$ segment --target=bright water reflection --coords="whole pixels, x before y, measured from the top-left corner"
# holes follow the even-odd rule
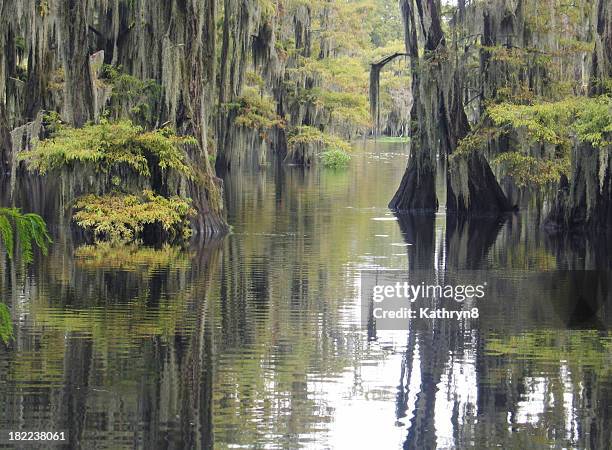
[[[233,234],[217,244],[184,250],[168,247],[160,249],[89,247],[75,250],[70,239],[55,232],[56,241],[49,257],[39,259],[26,275],[15,273],[8,261],[0,265],[1,293],[11,306],[16,337],[8,349],[0,345],[0,430],[35,429],[68,429],[71,448],[393,448],[605,448],[611,440],[612,358],[609,299],[586,317],[574,317],[572,299],[539,303],[538,296],[547,286],[529,285],[532,295],[517,298],[499,291],[497,301],[486,304],[480,321],[419,324],[406,331],[369,333],[359,326],[359,270],[385,268],[443,270],[447,267],[496,271],[610,268],[609,256],[591,242],[552,240],[537,230],[537,218],[526,212],[505,221],[485,220],[447,224],[443,210],[434,217],[392,215],[386,208],[406,164],[405,150],[397,144],[364,144],[356,148],[350,168],[344,171],[272,167],[229,175],[225,181]]]

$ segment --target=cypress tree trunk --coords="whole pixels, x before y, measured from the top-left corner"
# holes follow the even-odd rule
[[[571,182],[562,176],[555,201],[545,224],[548,228],[562,230],[581,230],[602,231],[607,229],[612,220],[612,196],[611,161],[612,153],[610,147],[598,149],[587,143],[579,143],[572,150],[572,161]],[[589,91],[592,96],[605,93],[605,82],[612,79],[612,6],[608,0],[599,0],[597,9],[595,46]]]
[[[399,188],[389,205],[391,209],[400,211],[413,210],[432,212],[437,210],[438,206],[435,191],[435,158],[451,155],[459,143],[471,130],[463,104],[464,82],[463,65],[457,48],[453,49],[454,53],[447,48],[445,35],[442,29],[439,3],[434,0],[404,0],[401,4],[405,28],[406,48],[411,60],[415,101],[411,113],[412,120],[416,127],[411,143],[413,152]],[[465,215],[496,214],[513,209],[499,185],[484,156],[479,152],[469,155],[457,155],[453,157],[447,175],[447,212]],[[417,34],[417,22],[422,32]],[[460,18],[464,11],[458,11]]]
[[[62,53],[65,78],[64,95],[66,118],[70,123],[78,128],[94,117],[94,103],[93,84],[89,64],[89,53],[87,31],[87,11],[89,7],[89,0],[65,0],[59,2],[59,17],[61,33],[59,44]]]
[[[504,193],[484,156],[478,150],[450,160],[447,182],[447,212],[456,214],[460,216],[493,216],[512,211],[515,209]]]
[[[415,99],[411,112],[411,121],[415,127],[412,134],[411,145],[412,150],[409,162],[397,192],[389,204],[389,208],[398,211],[411,211],[434,212],[439,208],[435,190],[435,161],[439,148],[438,137],[432,129],[439,118],[441,97],[439,90],[439,65],[430,59],[434,52],[445,47],[445,39],[442,31],[439,11],[435,0],[402,0],[401,7],[404,26],[406,52],[410,55],[412,78],[412,91]],[[417,36],[417,23],[423,32],[423,36]],[[420,56],[420,46],[425,51],[425,57]]]
[[[104,62],[119,65],[123,72],[144,81],[151,81],[160,87],[159,99],[148,103],[151,113],[145,127],[154,128],[168,122],[179,134],[194,135],[198,144],[187,147],[188,157],[196,172],[195,180],[179,179],[169,181],[156,174],[149,182],[165,195],[179,195],[191,198],[198,213],[193,225],[203,236],[210,236],[227,228],[223,218],[222,185],[215,176],[208,157],[209,129],[215,97],[216,67],[216,2],[212,0],[193,1],[105,0],[51,0],[43,2],[36,0],[11,0],[0,3],[0,43],[6,51],[0,53],[0,136],[1,149],[0,170],[9,172],[8,165],[16,159],[14,154],[28,145],[25,139],[35,133],[15,132],[38,116],[42,109],[59,112],[65,122],[77,127],[97,118],[109,91],[108,80],[97,80],[97,71],[102,64],[102,49],[106,51]],[[126,119],[130,108],[115,111],[114,119]],[[46,180],[45,185],[50,194],[57,194]],[[18,46],[14,36],[26,37]],[[27,174],[26,181],[37,177],[32,174]],[[231,40],[235,40],[233,30],[229,30]],[[10,172],[16,174],[16,167],[11,167]],[[73,172],[69,177],[78,178]]]
[[[514,209],[498,182],[490,166],[481,149],[464,154],[452,154],[461,140],[469,134],[470,128],[463,104],[464,83],[460,80],[467,78],[463,68],[460,64],[455,70],[453,81],[453,88],[448,95],[450,104],[448,108],[450,118],[446,132],[446,146],[450,155],[447,174],[447,212],[461,216],[495,216]],[[482,57],[483,52],[481,56],[481,71],[483,78],[482,85],[481,100],[488,95],[483,89],[494,89],[495,82],[491,82],[493,69],[490,65],[487,57]],[[483,13],[484,22],[483,27],[484,31],[483,40],[484,45],[491,45],[492,41],[487,11]],[[464,15],[460,8],[458,17],[460,21]]]

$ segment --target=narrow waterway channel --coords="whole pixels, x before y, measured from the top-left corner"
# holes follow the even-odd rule
[[[109,247],[77,247],[68,232],[51,223],[55,241],[47,258],[37,258],[26,275],[15,275],[5,260],[0,292],[12,305],[15,339],[9,347],[0,346],[0,430],[66,430],[72,447],[95,448],[436,448],[548,448],[554,445],[579,448],[609,443],[612,398],[611,337],[600,322],[573,320],[571,299],[551,300],[551,286],[528,276],[563,269],[602,269],[595,248],[556,241],[541,232],[527,210],[503,220],[447,223],[443,207],[436,216],[395,216],[386,208],[408,161],[404,143],[357,142],[349,168],[341,170],[270,165],[228,174],[224,181],[231,234],[219,242],[187,249],[124,247],[121,252]],[[364,329],[360,322],[360,278],[363,269],[425,269],[435,273],[451,268],[507,275],[481,309],[480,320],[424,322],[407,330],[375,331]],[[571,279],[562,295],[571,296]],[[444,186],[439,186],[439,198],[443,201]]]

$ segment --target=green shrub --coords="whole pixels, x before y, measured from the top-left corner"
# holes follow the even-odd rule
[[[12,321],[8,307],[4,303],[0,302],[0,340],[7,344],[9,343],[13,336],[13,326]]]
[[[337,148],[330,148],[322,152],[320,156],[324,166],[328,168],[335,168],[345,167],[349,162],[351,158],[344,150]]]
[[[37,147],[32,150],[20,153],[19,158],[26,161],[28,168],[44,174],[50,171],[66,168],[73,168],[76,163],[90,165],[98,171],[107,172],[115,166],[123,165],[128,167],[138,174],[145,177],[150,177],[149,161],[152,157],[162,170],[176,170],[189,178],[193,177],[193,170],[185,161],[185,155],[181,145],[195,143],[195,139],[188,137],[179,137],[169,127],[148,132],[128,121],[121,121],[114,123],[104,121],[98,125],[87,125],[81,128],[59,127],[51,138],[41,141]]]
[[[349,143],[338,137],[321,131],[315,127],[309,126],[299,126],[292,129],[289,134],[288,145],[290,149],[294,149],[297,145],[304,144],[312,144],[319,145],[324,148],[333,148],[341,150],[346,153],[350,152],[351,148]]]
[[[192,233],[188,219],[196,214],[191,205],[191,200],[177,197],[167,198],[155,194],[151,191],[146,190],[140,195],[111,194],[102,196],[94,195],[89,195],[79,198],[75,204],[76,212],[73,217],[78,226],[93,233],[94,238],[99,241],[126,242],[140,239],[146,225],[159,225],[164,232],[168,241],[188,239]]]

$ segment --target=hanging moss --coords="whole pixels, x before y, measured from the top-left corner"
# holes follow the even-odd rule
[[[281,117],[276,114],[276,105],[272,97],[259,95],[253,87],[248,89],[244,89],[243,94],[239,97],[235,103],[228,105],[229,108],[236,108],[237,114],[234,123],[240,127],[244,127],[256,130],[265,138],[267,132],[269,132],[273,127],[284,128],[285,122]]]
[[[306,126],[300,126],[290,130],[288,141],[288,152],[284,162],[306,165],[309,165],[315,162],[323,153],[332,151],[325,159],[331,162],[333,160],[339,160],[339,154],[341,153],[347,156],[351,149],[349,143],[340,138],[321,131],[314,127]]]

